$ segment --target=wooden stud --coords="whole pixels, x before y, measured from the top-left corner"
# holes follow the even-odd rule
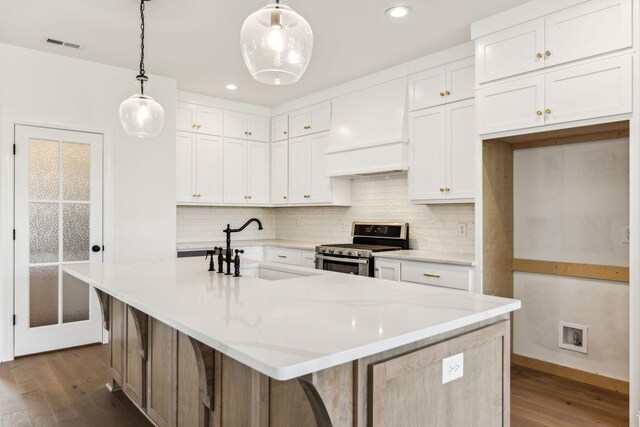
[[[512,259],[512,271],[562,276],[601,280],[629,283],[629,267],[587,264],[546,261],[523,259]]]

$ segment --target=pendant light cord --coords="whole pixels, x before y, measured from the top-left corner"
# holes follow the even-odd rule
[[[144,62],[144,51],[145,47],[144,43],[145,35],[145,21],[144,16],[145,4],[145,0],[141,0],[140,7],[140,15],[141,23],[140,25],[141,33],[140,37],[141,41],[140,69],[140,73],[138,77],[140,81],[141,87],[141,94],[144,94],[144,86],[143,84],[146,79],[145,73]]]

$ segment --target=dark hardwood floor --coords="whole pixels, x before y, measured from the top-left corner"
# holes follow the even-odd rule
[[[0,427],[29,426],[85,426],[89,427],[128,426],[151,426],[149,422],[121,392],[111,393],[106,389],[107,373],[108,346],[97,345],[20,358],[10,363],[0,364]],[[628,397],[623,395],[524,368],[514,367],[512,371],[512,397],[511,406],[513,427],[572,426],[628,426]]]
[[[512,367],[511,394],[512,427],[529,427],[556,426],[560,427],[619,426],[628,426],[629,422],[628,413],[628,396],[570,380],[524,368]]]
[[[110,393],[105,386],[107,376],[108,346],[97,345],[19,358],[12,362],[0,364],[0,427],[29,426],[85,426],[89,427],[126,426],[151,426],[151,424],[127,398],[122,392]]]

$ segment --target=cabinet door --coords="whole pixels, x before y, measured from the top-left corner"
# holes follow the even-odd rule
[[[302,109],[290,113],[290,137],[293,138],[302,136],[306,135],[308,131],[307,127],[310,126],[311,120],[311,115],[309,109]]]
[[[544,125],[544,119],[543,112],[545,107],[544,76],[538,76],[482,89],[477,92],[478,124],[480,134],[485,134],[540,126]]]
[[[195,171],[193,162],[195,155],[195,150],[197,135],[192,133],[176,132],[176,179],[177,203],[190,203],[196,201],[195,194]]]
[[[197,146],[195,160],[196,179],[195,180],[196,197],[198,202],[217,204],[222,202],[223,196],[223,187],[222,183],[223,173],[223,142],[221,137],[217,137],[204,135],[199,135],[197,139]]]
[[[270,138],[270,119],[266,117],[251,115],[249,115],[247,119],[248,139],[250,140],[264,142],[269,142]]]
[[[331,185],[331,178],[327,176],[327,160],[328,138],[328,133],[315,135],[310,138],[311,152],[311,172],[310,177],[311,183],[308,200],[311,203],[330,203],[332,198]]]
[[[270,200],[270,144],[261,142],[248,142],[248,202],[251,204],[269,204]]]
[[[174,329],[155,319],[149,318],[149,356],[147,376],[148,380],[147,393],[148,398],[147,407],[147,413],[156,425],[160,427],[175,427],[175,421],[177,392],[177,360],[176,356],[177,335]]]
[[[446,200],[462,199],[468,200],[475,198],[475,148],[477,136],[475,128],[475,112],[474,99],[447,105],[446,110],[446,156],[447,186],[445,190]]]
[[[281,141],[272,144],[271,149],[271,203],[275,205],[284,205],[288,204],[288,141]]]
[[[399,261],[395,261],[383,260],[379,258],[376,258],[374,271],[375,273],[375,277],[380,279],[396,281],[400,281],[400,277],[401,264]]]
[[[545,20],[545,45],[548,56],[545,61],[547,66],[559,64],[592,56],[628,47],[632,45],[632,25],[631,0],[599,0],[586,2],[549,16]]]
[[[546,104],[546,124],[560,123],[627,113],[632,112],[632,61],[630,57],[626,56],[597,62],[566,69],[547,74],[545,82]]]
[[[445,121],[446,111],[443,105],[418,112],[412,113],[410,122],[411,142],[411,163],[408,176],[409,198],[414,201],[437,200],[444,198],[445,176]]]
[[[447,65],[446,70],[446,87],[448,94],[445,99],[447,103],[459,101],[474,98],[475,94],[474,90],[475,82],[475,57],[470,57]]]
[[[309,138],[301,138],[290,140],[289,149],[289,193],[290,203],[294,203],[299,204],[308,202],[308,198],[304,196],[309,195],[311,184],[311,142]]]
[[[248,203],[247,180],[248,173],[247,168],[247,142],[235,139],[224,139],[224,177],[223,181],[224,187],[224,202],[234,204],[244,204]]]
[[[197,117],[198,133],[211,135],[222,136],[223,132],[223,111],[219,109],[208,107],[198,106],[196,110]]]
[[[310,121],[309,125],[310,127],[307,131],[307,133],[316,133],[330,130],[331,118],[331,102],[327,102],[319,104],[313,106],[309,108]]]
[[[284,114],[279,116],[275,117],[271,120],[271,142],[276,142],[284,140],[288,138],[289,118],[287,114]]]
[[[307,268],[314,269],[315,269],[315,252],[313,251],[302,251],[302,266]]]
[[[445,93],[447,84],[446,79],[447,74],[446,67],[436,67],[410,76],[408,80],[409,88],[409,94],[410,110],[413,111],[434,106],[443,104],[445,101]]]
[[[228,111],[224,111],[224,136],[227,137],[241,139],[247,139],[248,133],[247,115],[246,114]]]
[[[196,105],[180,102],[176,103],[176,130],[179,131],[193,132],[196,131]]]
[[[497,32],[478,39],[476,43],[476,72],[477,82],[481,83],[543,68],[545,64],[544,59],[544,20],[540,19]]]

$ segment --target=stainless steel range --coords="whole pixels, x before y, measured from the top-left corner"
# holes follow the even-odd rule
[[[316,269],[374,277],[374,253],[379,252],[400,250],[409,248],[409,223],[353,222],[352,231],[353,242],[344,244],[329,244],[316,247]]]

